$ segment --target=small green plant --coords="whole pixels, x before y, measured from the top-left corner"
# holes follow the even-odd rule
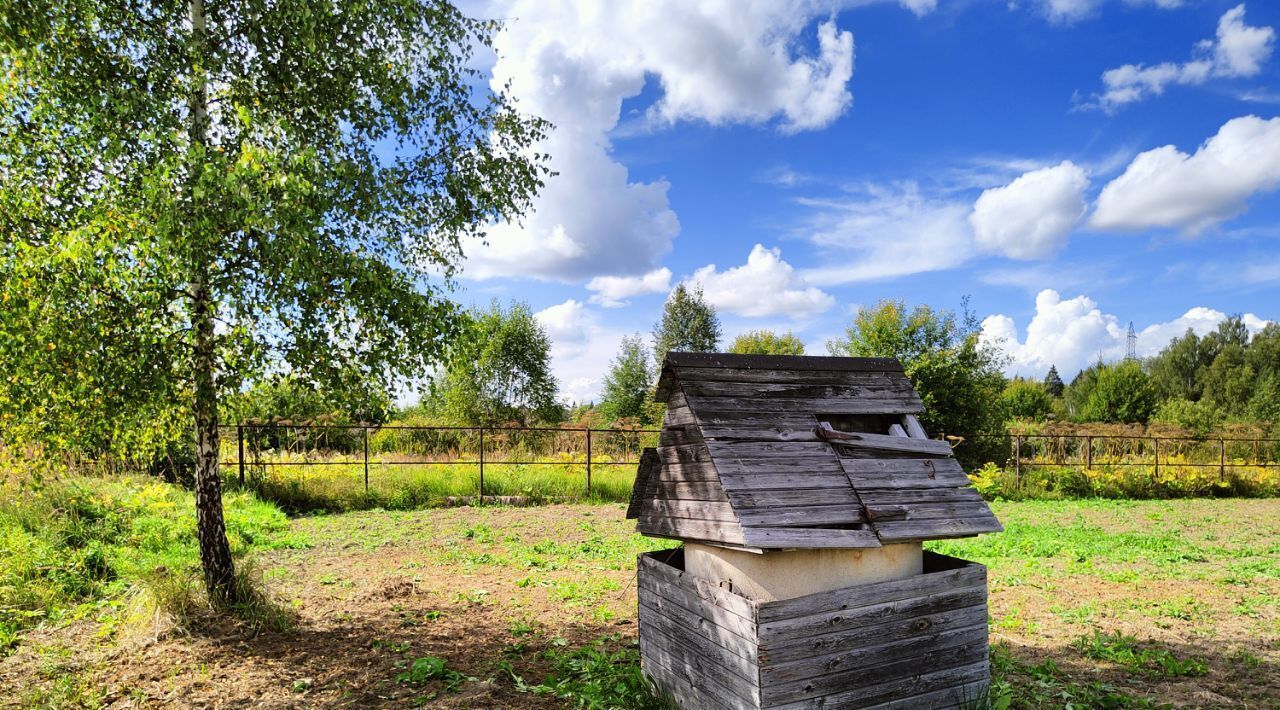
[[[540,684],[530,685],[512,671],[509,665],[505,669],[512,678],[517,691],[538,694],[549,694],[572,703],[574,707],[604,710],[666,710],[671,707],[658,693],[656,689],[641,671],[638,644],[633,640],[619,646],[623,639],[615,634],[600,638],[589,645],[565,651],[567,644],[562,638],[552,639],[552,647],[543,654],[553,665],[552,673]]]
[[[432,656],[427,656],[413,660],[406,671],[400,674],[396,678],[398,682],[414,685],[421,685],[433,680],[443,681],[444,689],[448,692],[456,692],[463,682],[469,681],[474,679],[448,667],[447,660]]]
[[[1076,649],[1088,658],[1112,662],[1134,672],[1163,677],[1204,676],[1208,670],[1206,662],[1193,657],[1179,659],[1166,649],[1142,647],[1136,638],[1122,633],[1104,633],[1096,631],[1090,635],[1079,638],[1075,643]]]

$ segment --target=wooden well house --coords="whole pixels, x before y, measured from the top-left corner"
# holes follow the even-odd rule
[[[916,418],[924,406],[894,359],[670,353],[664,363],[656,394],[668,408],[658,447],[643,454],[628,512],[642,534],[683,540],[683,548],[641,555],[638,573],[640,640],[644,671],[685,708],[953,707],[980,699],[988,682],[986,569],[981,565],[922,550],[922,540],[970,536],[1003,529],[970,484],[946,442],[930,439]]]

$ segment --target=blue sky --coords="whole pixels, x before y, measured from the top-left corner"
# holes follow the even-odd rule
[[[1008,2],[906,0],[850,3],[678,2],[612,3],[504,2],[471,10],[507,20],[487,70],[528,109],[557,124],[545,148],[557,172],[522,224],[494,225],[488,246],[470,245],[458,297],[470,304],[512,298],[529,302],[553,338],[555,370],[566,399],[591,400],[623,334],[650,332],[670,288],[681,281],[700,285],[721,314],[727,339],[746,329],[793,330],[815,355],[847,325],[857,307],[890,298],[954,309],[967,294],[989,337],[1009,354],[1009,372],[1038,376],[1055,363],[1067,378],[1089,361],[1123,355],[1125,328],[1133,320],[1142,352],[1154,352],[1188,327],[1208,331],[1227,313],[1244,312],[1253,328],[1280,316],[1280,64],[1274,55],[1280,3],[1203,0],[1023,0]]]

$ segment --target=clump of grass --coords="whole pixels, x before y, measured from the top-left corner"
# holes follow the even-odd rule
[[[1204,676],[1208,670],[1207,663],[1197,658],[1179,658],[1166,649],[1145,647],[1134,637],[1121,633],[1104,633],[1096,631],[1075,641],[1075,648],[1089,659],[1112,662],[1131,671],[1157,677]]]
[[[106,601],[130,598],[133,615],[145,607],[182,624],[202,605],[199,578],[199,554],[195,538],[194,503],[191,493],[171,484],[140,476],[59,479],[0,500],[0,653],[15,646],[23,630],[44,622],[57,623],[85,604],[112,611]],[[300,541],[287,535],[288,520],[278,508],[244,492],[232,492],[225,497],[225,516],[229,540],[239,563],[246,588],[259,589],[252,569],[245,564],[245,553],[256,548],[300,545]],[[248,618],[268,617],[259,591],[248,595],[252,602],[243,610]]]
[[[1141,708],[1154,707],[1152,702],[1144,698],[1133,697],[1110,684],[1096,681],[1082,683],[1074,682],[1063,673],[1051,658],[1032,665],[1018,660],[1004,644],[996,644],[991,647],[991,683],[988,690],[967,707],[995,710],[1030,707],[1099,708]]]
[[[512,679],[518,691],[536,694],[547,694],[571,702],[573,706],[605,710],[619,709],[654,710],[667,710],[675,706],[659,694],[653,684],[641,671],[638,643],[633,639],[622,645],[622,636],[611,634],[582,647],[566,650],[554,643],[544,654],[553,664],[553,672],[540,684],[529,684],[506,663],[500,664]]]

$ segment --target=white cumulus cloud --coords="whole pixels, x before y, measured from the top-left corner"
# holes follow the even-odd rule
[[[671,272],[666,266],[639,276],[601,276],[593,278],[587,284],[587,289],[595,292],[589,300],[607,308],[611,308],[629,305],[627,299],[638,295],[664,293],[670,289]]]
[[[558,383],[560,399],[573,403],[597,401],[610,363],[626,332],[603,324],[597,313],[577,300],[570,299],[562,303],[551,306],[534,314],[535,318],[547,333],[552,342],[550,351],[551,369]]]
[[[1275,31],[1271,28],[1246,25],[1244,19],[1245,5],[1241,4],[1225,12],[1219,20],[1216,38],[1203,40],[1194,46],[1192,59],[1182,63],[1166,62],[1154,65],[1128,64],[1106,71],[1102,76],[1105,91],[1095,99],[1097,107],[1111,112],[1126,104],[1163,93],[1167,85],[1199,85],[1216,78],[1235,78],[1256,76],[1274,50]]]
[[[1070,161],[1064,161],[1058,165],[1027,172],[1005,186],[988,189],[978,198],[969,217],[977,244],[984,249],[1016,259],[1038,259],[1048,257],[1065,244],[1067,236],[1087,209],[1084,194],[1089,182],[1084,170]]]
[[[1252,115],[1228,121],[1191,156],[1170,145],[1144,152],[1135,157],[1123,173],[1104,187],[1098,197],[1089,225],[1099,229],[1138,230],[1153,227],[1180,228],[1189,232],[1196,232],[1242,212],[1247,199],[1255,193],[1275,189],[1280,183],[1280,117],[1265,121]]]
[[[1056,290],[1044,289],[1036,296],[1035,312],[1024,333],[1020,334],[1015,321],[1004,314],[994,314],[984,319],[980,336],[982,340],[999,348],[1009,357],[1008,374],[1042,378],[1050,366],[1056,366],[1066,380],[1100,358],[1104,361],[1114,361],[1123,357],[1127,348],[1127,324],[1115,315],[1102,312],[1095,300],[1083,295],[1064,300]],[[1228,316],[1220,311],[1205,307],[1194,307],[1172,321],[1150,324],[1137,331],[1136,349],[1139,358],[1157,354],[1175,337],[1183,335],[1189,328],[1201,335],[1211,331]],[[1269,322],[1253,314],[1244,314],[1243,319],[1250,332],[1256,333]]]
[[[837,199],[806,199],[800,203],[815,209],[804,237],[818,248],[825,265],[803,270],[802,276],[817,287],[883,279],[953,268],[967,261],[973,253],[973,242],[967,219],[971,206],[965,202],[922,194],[915,183],[907,183],[890,187],[872,185],[865,188],[864,194]]]
[[[834,297],[806,283],[789,263],[781,259],[781,251],[776,248],[768,249],[757,243],[748,256],[746,264],[719,271],[714,263],[698,269],[687,281],[701,287],[708,303],[717,308],[736,315],[751,317],[762,317],[783,315],[798,319],[814,316],[831,308],[835,303]]]
[[[813,22],[832,13],[832,5],[816,0],[800,3],[759,1],[578,3],[567,0],[517,0],[492,4],[487,16],[506,18],[495,43],[498,58],[492,69],[492,87],[508,88],[523,110],[550,120],[556,128],[538,150],[550,154],[549,166],[555,171],[522,224],[500,223],[489,230],[488,244],[471,244],[464,274],[477,279],[508,276],[575,282],[601,275],[634,276],[654,270],[680,230],[679,221],[668,200],[666,181],[637,182],[611,154],[610,132],[618,126],[623,100],[639,95],[649,81],[661,88],[657,100],[646,110],[645,123],[653,129],[681,121],[762,124],[772,122],[785,133],[824,127],[841,115],[852,101],[847,85],[854,68],[853,36],[830,20],[818,22],[815,51],[802,49]],[[915,11],[929,4],[915,0],[908,5]]]

